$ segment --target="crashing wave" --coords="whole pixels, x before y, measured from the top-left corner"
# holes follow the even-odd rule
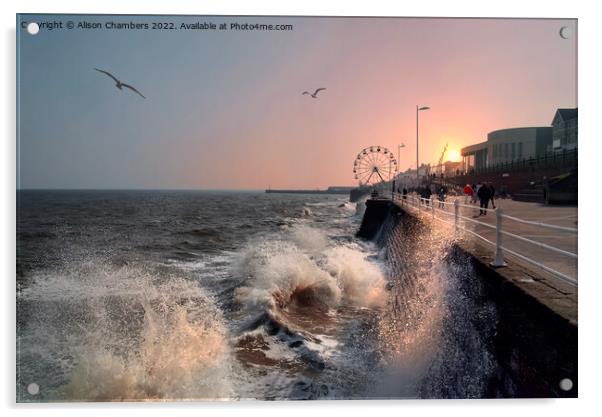
[[[20,305],[35,312],[23,332],[19,353],[22,359],[61,364],[61,368],[56,370],[62,383],[48,395],[48,399],[66,399],[80,401],[104,401],[218,399],[230,397],[229,374],[229,349],[220,312],[209,297],[192,281],[140,267],[129,266],[115,267],[88,262],[73,270],[38,276],[32,285],[22,291],[19,296]],[[25,378],[34,376],[20,375]]]

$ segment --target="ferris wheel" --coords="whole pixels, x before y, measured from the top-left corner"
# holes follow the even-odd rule
[[[364,185],[375,184],[379,182],[385,182],[391,180],[397,171],[397,162],[391,151],[384,147],[380,146],[370,146],[360,151],[355,159],[354,164],[353,171],[355,179],[359,181],[360,185]]]

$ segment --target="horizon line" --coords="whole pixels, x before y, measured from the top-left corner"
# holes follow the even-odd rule
[[[291,190],[325,190],[329,187],[350,187],[354,188],[358,185],[339,185],[341,186],[315,187],[294,188],[288,187],[282,187],[274,188],[270,187],[266,188],[82,188],[78,187],[72,188],[48,187],[48,188],[35,187],[27,188],[21,188],[17,187],[15,191],[246,191],[248,192],[259,191],[263,192],[267,190],[278,190],[282,189]]]

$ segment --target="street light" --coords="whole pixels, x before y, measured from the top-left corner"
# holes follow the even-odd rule
[[[420,106],[416,105],[416,157],[417,177],[418,181],[420,180],[419,173],[419,153],[418,155],[419,150],[418,146],[419,138],[419,128],[418,117],[419,111],[428,110],[431,108],[427,106],[418,107]]]
[[[395,186],[396,180],[399,175],[400,169],[399,170],[400,158],[400,149],[406,146],[402,143],[397,145],[398,149],[398,155],[396,167],[396,173],[393,178],[392,185],[392,191],[394,194],[395,190]]]
[[[400,163],[400,149],[405,147],[405,143],[404,145],[403,143],[398,145],[398,152],[397,165],[397,169],[398,173],[400,171],[399,167]]]

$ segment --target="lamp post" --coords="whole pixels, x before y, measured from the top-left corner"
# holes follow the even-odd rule
[[[406,146],[402,143],[403,144],[398,144],[398,155],[397,162],[395,168],[396,168],[396,172],[393,177],[392,184],[392,195],[394,195],[395,191],[396,180],[398,177],[399,173],[400,153],[400,149]],[[389,164],[391,164],[391,161],[389,161]],[[389,170],[390,172],[390,167]]]
[[[398,155],[396,167],[396,177],[394,178],[399,178],[400,172],[400,149],[406,146],[402,143],[397,145],[398,151]]]
[[[421,107],[417,105],[416,106],[416,160],[417,174],[417,178],[418,182],[420,180],[419,173],[419,118],[418,120],[419,111],[429,110],[431,108],[427,106],[423,106]]]
[[[399,173],[400,156],[400,149],[405,147],[405,143],[404,145],[403,143],[398,145],[398,151],[397,166],[397,170]]]

